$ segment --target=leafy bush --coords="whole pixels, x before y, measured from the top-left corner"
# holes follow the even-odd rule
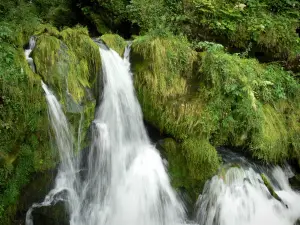
[[[123,34],[128,31],[126,28],[130,29],[129,28],[126,23],[128,19],[128,15],[126,9],[126,5],[129,4],[129,0],[99,0],[91,1],[79,0],[75,0],[76,4],[81,10],[87,19],[88,18],[96,27],[98,32],[102,34],[113,31],[119,34],[120,30],[124,30]]]
[[[221,43],[232,51],[245,51],[251,45],[250,53],[253,55],[257,52],[262,52],[266,55],[264,60],[285,59],[292,58],[300,54],[299,39],[296,30],[299,25],[299,15],[300,4],[296,1],[283,1],[279,3],[278,1],[262,1],[254,0],[236,1],[214,0],[178,1],[157,0],[153,1],[147,0],[138,1],[132,0],[127,7],[129,11],[129,17],[132,22],[139,25],[143,33],[156,29],[171,31],[175,34],[185,33],[193,42],[206,41],[212,41]]]

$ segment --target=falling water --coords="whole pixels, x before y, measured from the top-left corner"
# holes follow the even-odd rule
[[[56,142],[61,157],[61,164],[54,188],[41,204],[34,204],[27,214],[26,219],[26,225],[33,225],[31,212],[36,208],[53,204],[60,200],[65,201],[70,217],[70,225],[118,225],[122,224],[135,225],[170,225],[183,223],[184,217],[184,210],[172,189],[160,155],[150,142],[143,123],[142,114],[139,104],[135,96],[130,69],[128,48],[125,59],[120,58],[118,54],[112,50],[102,47],[100,51],[102,62],[104,89],[101,97],[102,103],[96,110],[95,118],[91,126],[92,140],[87,158],[82,156],[82,160],[86,159],[86,168],[79,168],[79,158],[74,153],[74,141],[69,129],[67,121],[57,100],[44,83],[43,86],[48,104],[50,121],[55,134]]]
[[[292,190],[289,185],[287,176],[280,167],[275,167],[269,176],[271,179],[271,184],[274,188],[276,194],[271,194],[264,182],[260,174],[252,168],[232,167],[227,170],[221,170],[220,174],[213,177],[204,187],[203,194],[199,196],[197,217],[196,221],[201,225],[264,225],[268,224],[277,225],[293,225],[300,217],[300,194]]]
[[[33,60],[30,56],[31,53],[35,46],[35,37],[33,36],[31,37],[30,37],[28,49],[25,49],[25,53],[24,51],[26,59],[33,72],[35,72],[35,66]]]
[[[46,196],[44,202],[40,203],[35,203],[28,211],[26,215],[26,225],[33,225],[32,216],[31,214],[35,207],[36,208],[52,205],[56,204],[59,201],[63,201],[65,198],[65,192],[67,192],[68,198],[72,204],[68,204],[70,212],[74,212],[77,207],[76,204],[79,204],[79,198],[75,188],[78,181],[78,159],[74,157],[73,140],[66,117],[63,112],[60,104],[54,95],[42,81],[42,86],[45,92],[47,102],[48,106],[48,112],[52,128],[54,132],[56,144],[59,151],[61,162],[58,174],[56,178],[55,185],[54,189]]]

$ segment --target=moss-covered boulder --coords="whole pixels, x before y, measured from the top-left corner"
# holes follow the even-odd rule
[[[74,99],[75,102],[79,103],[85,100],[85,96],[87,89],[92,88],[96,85],[96,80],[101,68],[101,62],[99,48],[88,35],[88,31],[84,28],[79,27],[74,29],[68,28],[60,32],[50,31],[46,28],[43,33],[37,35],[37,41],[36,46],[33,52],[33,57],[36,67],[37,72],[43,79],[47,83],[55,88],[60,97],[63,97],[63,93],[67,91]]]
[[[183,139],[187,137],[191,134],[198,134],[202,133],[201,126],[198,121],[202,111],[202,100],[196,96],[192,84],[193,67],[197,56],[195,52],[191,49],[189,44],[186,39],[173,37],[168,39],[164,38],[158,38],[150,36],[142,36],[133,41],[131,58],[134,75],[135,88],[140,102],[142,106],[145,119],[157,127],[163,132],[169,133],[178,139]]]
[[[189,195],[193,202],[195,202],[204,185],[205,181],[212,177],[217,171],[219,167],[219,158],[215,149],[207,140],[200,140],[192,138],[188,139],[181,143],[176,143],[172,138],[168,138],[163,140],[162,147],[163,145],[163,151],[168,161],[168,171],[169,171],[173,187],[174,187],[178,190],[184,189]]]
[[[36,33],[37,39],[36,46],[32,54],[33,59],[36,66],[36,73],[40,75],[45,82],[53,89],[55,93],[59,98],[64,107],[68,117],[74,129],[73,133],[77,134],[79,128],[82,132],[82,138],[84,138],[88,126],[93,118],[95,105],[99,94],[99,78],[101,67],[101,61],[99,47],[88,35],[87,29],[80,27],[72,28],[66,28],[60,32],[51,26],[47,26],[39,29]]]
[[[122,58],[124,55],[125,47],[127,46],[127,42],[120,36],[116,34],[105,34],[101,36],[101,40],[105,42],[104,43],[112,49],[115,50]]]
[[[23,49],[1,41],[0,48],[1,48],[0,59],[0,148],[0,224],[10,224],[11,221],[17,207],[17,201],[20,195],[21,188],[30,181],[30,175],[37,171],[45,171],[55,165],[55,155],[50,147],[49,136],[49,129],[47,111],[47,107],[43,91],[41,85],[41,81],[40,77],[33,73],[28,65],[24,55]]]
[[[300,116],[299,112],[300,104],[299,97],[300,85],[289,72],[284,71],[281,67],[275,64],[265,65],[260,63],[256,60],[246,58],[237,54],[228,54],[222,46],[211,43],[202,43],[204,51],[196,53],[184,38],[171,36],[157,37],[149,35],[135,39],[132,45],[132,63],[135,80],[136,91],[143,109],[145,119],[164,132],[170,134],[177,140],[184,140],[192,138],[209,141],[214,146],[226,145],[237,147],[249,151],[252,156],[270,163],[278,163],[290,159],[299,159],[299,136]]]

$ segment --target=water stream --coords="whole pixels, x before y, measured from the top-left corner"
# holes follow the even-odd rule
[[[33,60],[30,56],[30,55],[34,48],[36,43],[35,37],[33,36],[31,37],[30,38],[28,48],[24,50],[25,57],[29,65],[33,72],[37,71],[35,70],[35,66]]]
[[[277,166],[276,167],[266,166],[256,164],[233,152],[222,149],[220,152],[225,162],[224,166],[220,170],[218,175],[214,176],[211,180],[206,183],[202,194],[199,196],[196,207],[196,222],[201,225],[264,225],[268,224],[277,225],[293,225],[300,217],[300,194],[292,189],[289,184],[288,178],[293,175],[291,170],[288,165],[283,169]],[[263,176],[269,180],[266,184],[262,178]],[[271,185],[271,190],[267,188],[268,183]]]

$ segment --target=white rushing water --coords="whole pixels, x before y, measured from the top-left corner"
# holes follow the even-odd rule
[[[274,184],[275,191],[282,201],[275,199],[264,184],[260,174],[256,172],[251,168],[247,169],[232,167],[228,171],[214,177],[204,186],[203,195],[199,195],[198,203],[197,222],[201,225],[266,225],[270,224],[275,225],[293,225],[300,216],[300,194],[292,190],[289,185],[288,180],[282,169],[278,167],[274,168],[273,172],[270,176]]]
[[[25,49],[24,53],[27,61],[29,65],[33,72],[35,72],[35,66],[33,60],[30,56],[30,55],[33,50],[35,46],[35,37],[33,36],[31,37],[30,38],[28,48],[29,49]]]
[[[79,163],[80,159],[74,153],[74,141],[69,129],[67,120],[58,101],[44,83],[43,86],[48,104],[50,121],[55,134],[56,143],[60,154],[61,162],[54,189],[48,194],[42,203],[33,205],[27,213],[26,220],[27,225],[33,225],[31,212],[36,208],[53,204],[60,200],[65,200],[71,225],[170,225],[184,223],[184,210],[171,187],[170,182],[159,153],[150,142],[143,123],[142,114],[139,104],[135,95],[129,61],[129,49],[126,50],[126,56],[123,60],[117,53],[110,49],[100,48],[102,62],[104,86],[103,95],[98,97],[103,101],[96,111],[95,118],[91,127],[92,131],[92,142],[85,162],[86,166],[80,173]]]

